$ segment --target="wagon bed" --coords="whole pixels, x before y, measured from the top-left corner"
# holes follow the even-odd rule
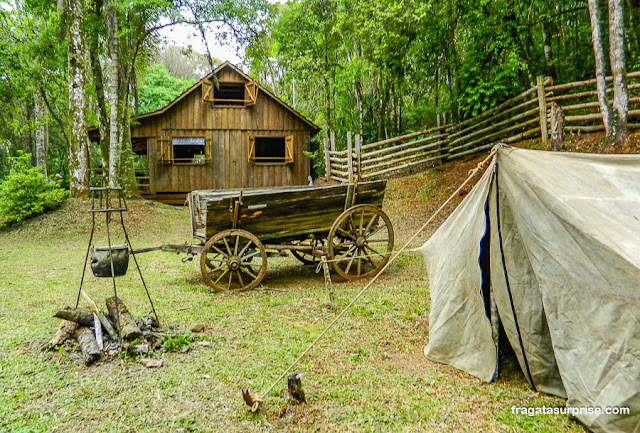
[[[201,267],[206,283],[218,291],[251,289],[259,284],[266,270],[267,251],[279,251],[287,250],[304,263],[316,263],[325,256],[341,276],[348,279],[370,276],[378,272],[387,261],[393,246],[393,231],[390,221],[381,209],[386,183],[381,181],[322,186],[304,186],[240,189],[219,191],[197,190],[190,193],[188,199],[193,237],[203,243],[201,255]]]

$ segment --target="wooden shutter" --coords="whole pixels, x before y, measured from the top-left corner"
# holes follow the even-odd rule
[[[250,106],[255,105],[257,96],[257,87],[255,81],[253,81],[245,83],[245,93],[244,100],[245,106]]]
[[[203,100],[206,102],[213,102],[213,97],[214,87],[213,82],[210,81],[205,79],[202,84],[202,88]]]
[[[248,139],[248,161],[251,162],[255,162],[255,136],[249,136]]]
[[[160,145],[159,162],[164,163],[172,163],[172,148],[171,141],[169,137],[158,137],[157,141]]]
[[[285,139],[285,163],[293,163],[294,160],[293,155],[293,136],[286,136]]]

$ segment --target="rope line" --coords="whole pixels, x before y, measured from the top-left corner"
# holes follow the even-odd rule
[[[395,260],[399,255],[403,253],[414,240],[435,218],[452,200],[471,180],[475,175],[494,155],[497,151],[497,146],[491,150],[490,154],[473,169],[470,172],[468,177],[456,190],[415,233],[396,254],[392,256],[382,269],[369,282],[332,321],[318,336],[289,366],[271,385],[260,397],[255,400],[256,404],[265,400],[264,399],[272,390],[291,370],[323,337],[344,315],[364,293],[385,271]]]

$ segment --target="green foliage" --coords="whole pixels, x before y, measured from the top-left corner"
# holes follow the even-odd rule
[[[47,180],[38,167],[30,166],[31,155],[20,152],[18,156],[9,158],[12,166],[10,173],[0,185],[0,220],[0,224],[9,224],[19,222],[33,215],[37,215],[56,208],[62,204],[69,193],[60,188],[58,184]]]
[[[162,349],[167,352],[185,352],[189,351],[190,343],[194,341],[194,337],[190,331],[183,334],[167,337],[163,340]]]
[[[139,110],[141,114],[150,112],[162,107],[173,100],[189,87],[193,84],[194,80],[184,80],[176,78],[170,75],[166,67],[160,64],[157,64],[150,67],[143,79],[142,85],[139,91]]]

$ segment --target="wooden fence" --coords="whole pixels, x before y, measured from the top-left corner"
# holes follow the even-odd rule
[[[572,133],[604,131],[595,86],[595,79],[585,81],[554,85],[551,79],[537,78],[536,85],[500,105],[462,122],[429,129],[373,143],[363,144],[360,136],[346,132],[346,142],[337,143],[335,133],[330,130],[330,136],[324,142],[326,178],[343,182],[353,182],[355,178],[366,180],[386,175],[420,165],[435,165],[444,161],[466,156],[489,149],[498,143],[512,143],[527,139],[540,137],[544,146],[548,145],[549,140],[551,103],[555,103],[560,106],[565,114],[564,131]],[[627,74],[629,97],[629,129],[640,129],[640,71]],[[611,97],[612,89],[607,88],[607,95]],[[611,83],[613,78],[607,77],[607,83]]]

